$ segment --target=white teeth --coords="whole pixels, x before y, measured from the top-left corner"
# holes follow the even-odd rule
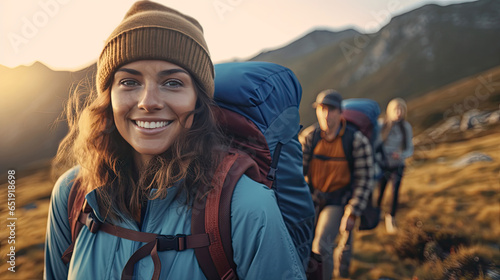
[[[159,122],[153,122],[139,121],[134,122],[140,127],[144,128],[148,128],[150,129],[163,127],[170,123],[170,122],[163,121]]]

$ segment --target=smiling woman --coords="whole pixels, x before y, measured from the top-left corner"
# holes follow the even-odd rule
[[[89,94],[81,111],[79,97],[76,93],[68,106],[69,133],[60,145],[54,167],[70,168],[56,183],[51,198],[45,248],[45,279],[52,279],[219,279],[280,279],[285,276],[304,280],[304,270],[278,207],[274,191],[242,174],[235,182],[230,209],[230,224],[234,266],[221,273],[219,262],[213,261],[218,271],[207,270],[206,259],[198,249],[214,246],[213,237],[206,233],[192,234],[192,217],[205,210],[197,207],[197,202],[210,195],[222,179],[218,168],[225,168],[229,142],[220,131],[214,116],[214,69],[203,35],[203,29],[196,20],[177,11],[150,1],[141,1],[134,4],[107,41],[98,61],[96,85],[97,91]]]
[[[117,70],[115,74],[111,90],[111,100],[116,128],[120,134],[134,149],[133,153],[135,162],[145,167],[153,156],[165,152],[183,132],[191,127],[193,120],[193,113],[197,99],[194,84],[188,72],[171,63],[164,61],[148,61],[144,60],[130,63]]]

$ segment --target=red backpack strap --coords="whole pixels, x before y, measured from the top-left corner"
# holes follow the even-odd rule
[[[69,263],[73,252],[74,244],[83,226],[83,224],[78,221],[80,213],[82,211],[85,200],[86,193],[85,189],[80,187],[80,183],[78,180],[74,182],[68,197],[68,217],[69,223],[71,230],[71,241],[72,241],[70,245],[63,254],[61,258],[65,264]]]
[[[245,174],[258,182],[261,178],[259,168],[255,161],[248,156],[232,148],[216,169],[212,183],[213,189],[209,191],[207,195],[195,200],[192,213],[191,230],[193,234],[208,233],[210,240],[210,247],[195,248],[195,253],[200,266],[207,279],[237,279],[236,270],[236,265],[233,260],[233,253],[231,239],[231,200],[235,185],[242,175]]]

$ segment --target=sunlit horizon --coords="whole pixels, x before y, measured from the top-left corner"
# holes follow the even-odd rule
[[[205,36],[214,64],[238,59],[246,60],[264,51],[280,48],[315,30],[323,30],[340,31],[352,28],[364,33],[376,32],[388,23],[390,18],[430,3],[445,5],[472,1],[468,0],[398,0],[376,1],[360,0],[347,3],[341,1],[319,0],[304,4],[298,1],[275,0],[266,2],[262,0],[244,1],[213,0],[207,1],[182,1],[156,0],[160,3],[178,10],[197,19],[204,28]],[[126,12],[135,1],[127,0],[100,1],[96,0],[30,0],[23,1],[7,0],[0,3],[0,65],[12,68],[31,65],[37,61],[54,70],[80,70],[95,63],[107,37],[119,23]]]

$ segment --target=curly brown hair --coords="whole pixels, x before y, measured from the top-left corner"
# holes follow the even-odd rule
[[[138,171],[133,160],[133,149],[122,137],[115,127],[111,105],[110,88],[99,94],[94,88],[87,94],[80,94],[81,90],[77,87],[67,103],[65,112],[70,131],[60,144],[57,154],[53,162],[53,172],[56,176],[69,167],[76,165],[81,166],[74,183],[85,188],[88,193],[95,188],[101,215],[110,221],[121,220],[123,216],[136,217],[140,213],[141,203],[146,199],[164,198],[172,185],[178,183],[187,194],[188,205],[199,187],[209,187],[214,169],[220,160],[221,151],[228,145],[216,121],[213,110],[214,102],[205,92],[200,83],[191,75],[194,82],[197,95],[195,110],[190,112],[194,117],[192,126],[178,137],[167,151],[154,157],[145,168]],[[151,195],[153,188],[158,190]]]

